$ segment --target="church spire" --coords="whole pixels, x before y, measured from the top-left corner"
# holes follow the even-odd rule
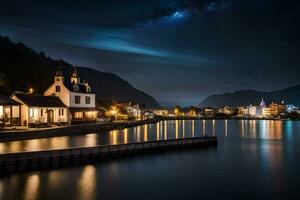
[[[266,105],[263,98],[262,99],[260,105],[262,107],[266,106]]]
[[[55,82],[59,82],[60,81],[64,82],[64,77],[62,71],[62,61],[60,60],[56,71],[55,74],[55,78],[54,76]]]
[[[58,76],[63,76],[62,69],[62,63],[60,60],[57,68],[56,73],[55,75]]]
[[[76,67],[74,67],[73,72],[71,76],[71,83],[74,84],[79,84],[80,82],[79,75],[78,77],[78,72]]]

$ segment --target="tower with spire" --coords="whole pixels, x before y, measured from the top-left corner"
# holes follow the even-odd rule
[[[59,81],[64,82],[64,77],[62,72],[61,61],[60,62],[55,73],[54,79],[56,79],[53,81],[57,82],[61,82]]]
[[[71,83],[74,84],[79,84],[80,83],[80,79],[78,75],[78,72],[76,67],[74,67],[73,72],[71,76]]]
[[[265,104],[263,97],[260,103],[261,108],[262,107],[265,107],[266,106],[266,102]]]

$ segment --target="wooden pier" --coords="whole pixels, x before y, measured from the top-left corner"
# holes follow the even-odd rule
[[[166,140],[161,140],[145,142],[111,145],[102,145],[91,147],[75,148],[55,150],[51,150],[27,152],[0,154],[0,175],[7,175],[12,173],[28,171],[63,167],[68,166],[73,166],[81,164],[90,163],[96,161],[101,161],[111,159],[120,158],[132,155],[142,154],[155,152],[159,152],[179,150],[191,148],[196,148],[216,146],[217,144],[217,137],[194,137],[192,138],[185,138]]]

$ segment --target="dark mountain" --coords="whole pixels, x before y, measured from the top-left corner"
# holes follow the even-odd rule
[[[66,78],[66,81],[69,81],[69,77],[73,70],[73,66],[67,62],[54,60],[48,57],[42,52],[38,54],[31,49],[20,43],[15,44],[10,41],[9,38],[0,36],[0,93],[2,94],[9,95],[17,90],[27,91],[31,86],[36,93],[42,93],[53,81],[53,77],[60,61],[62,65],[62,70]],[[161,107],[154,98],[147,94],[135,88],[126,81],[114,74],[102,72],[88,68],[78,67],[78,70],[81,80],[88,80],[93,90],[96,94],[99,101],[131,101],[144,104],[148,107]]]
[[[208,106],[216,107],[229,106],[244,106],[252,104],[258,104],[261,100],[263,97],[266,103],[276,102],[280,103],[283,99],[287,104],[293,104],[299,107],[300,103],[300,85],[297,85],[295,86],[280,90],[268,92],[263,92],[252,90],[237,91],[232,93],[226,93],[218,95],[212,95],[208,97],[203,101],[199,104],[199,105],[203,107]]]

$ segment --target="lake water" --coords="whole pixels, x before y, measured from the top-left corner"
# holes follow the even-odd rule
[[[19,174],[0,179],[0,200],[21,199],[31,200],[40,199],[44,200],[51,199],[82,199],[86,200],[95,199],[300,199],[299,189],[300,183],[300,121],[286,121],[226,120],[199,120],[193,121],[189,120],[183,121],[166,121],[155,124],[104,133],[95,133],[81,136],[59,137],[37,140],[32,140],[4,143],[0,143],[0,153],[15,151],[29,151],[53,148],[57,149],[66,147],[91,146],[102,144],[114,144],[141,141],[210,135],[217,135],[219,144],[217,148],[189,150],[185,151],[137,156],[123,159],[104,162],[98,164],[72,168]]]

